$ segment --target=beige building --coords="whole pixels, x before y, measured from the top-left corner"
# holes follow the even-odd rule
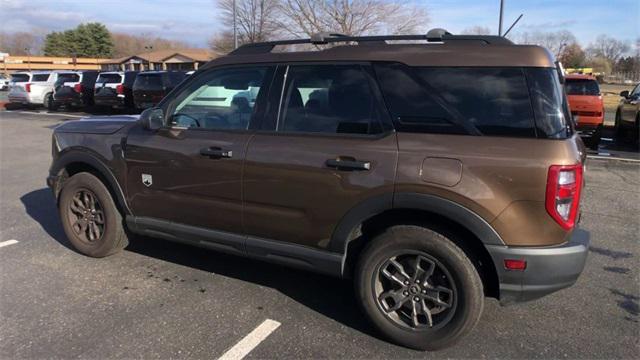
[[[114,59],[56,57],[34,56],[13,56],[5,54],[0,55],[0,72],[11,73],[18,71],[45,70],[95,70],[114,71],[137,70],[196,70],[201,65],[219,56],[218,54],[206,49],[186,49],[184,50],[163,50],[150,52]]]
[[[115,59],[103,60],[101,64],[102,70],[120,71],[131,70],[181,70],[186,71],[193,70],[197,70],[199,66],[219,56],[219,55],[209,50],[203,49],[187,49],[183,50],[166,50],[154,51]]]
[[[20,71],[43,70],[101,70],[101,63],[105,59],[89,58],[52,57],[38,56],[15,56],[7,55],[0,57],[0,72],[9,73]]]

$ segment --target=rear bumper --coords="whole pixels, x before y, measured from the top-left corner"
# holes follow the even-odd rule
[[[590,239],[590,234],[586,231],[576,228],[571,235],[569,241],[562,245],[550,247],[513,247],[493,245],[487,246],[497,271],[499,279],[500,303],[504,305],[512,303],[533,300],[570,286],[576,282],[584,268],[587,256]],[[506,270],[503,261],[507,259],[526,260],[526,267],[524,271]]]
[[[111,107],[120,109],[125,107],[125,99],[122,97],[94,97],[94,103],[99,106]]]
[[[31,104],[39,104],[41,103],[41,99],[35,98],[32,94],[28,93],[23,93],[25,94],[19,93],[17,94],[13,93],[9,93],[8,98],[8,99],[10,103]]]
[[[82,96],[77,95],[79,96],[54,96],[54,103],[58,105],[67,105],[80,106],[84,106],[84,102]]]

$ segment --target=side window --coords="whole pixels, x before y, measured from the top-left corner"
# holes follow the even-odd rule
[[[630,97],[634,97],[635,98],[640,97],[640,84],[634,88],[630,94]]]
[[[278,131],[291,132],[324,133],[373,134],[382,132],[381,118],[375,95],[372,90],[368,76],[360,65],[305,65],[303,66],[291,66],[288,71],[282,106],[278,123]]]
[[[250,68],[240,68],[215,70],[202,74],[180,92],[174,101],[175,107],[171,112],[170,122],[175,125],[184,126],[192,128],[227,130],[235,130],[248,129],[258,98],[261,94],[261,90],[266,83],[265,78],[268,71],[268,67],[254,67]]]
[[[409,67],[399,64],[378,64],[374,67],[386,102],[392,115],[398,131],[432,133],[457,134],[466,134],[465,129],[452,120],[453,116],[433,98],[434,92],[416,78]]]

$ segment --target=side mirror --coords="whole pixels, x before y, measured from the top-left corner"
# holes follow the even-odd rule
[[[163,110],[161,108],[157,108],[153,107],[155,108],[150,108],[143,111],[140,116],[140,122],[142,123],[143,127],[149,130],[157,130],[163,126],[164,114]]]
[[[620,96],[626,98],[630,97],[629,96],[629,91],[627,90],[620,92]]]

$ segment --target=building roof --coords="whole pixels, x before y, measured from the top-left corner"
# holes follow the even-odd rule
[[[136,58],[146,62],[159,63],[176,56],[181,56],[190,59],[195,62],[207,62],[219,56],[217,53],[207,49],[181,49],[179,50],[171,49],[169,50],[161,50],[143,53],[112,59],[103,60],[103,63],[108,64],[119,64],[124,63],[132,59]]]

